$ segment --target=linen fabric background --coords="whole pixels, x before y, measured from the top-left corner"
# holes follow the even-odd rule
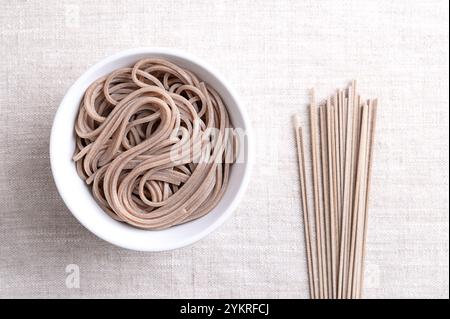
[[[308,87],[316,87],[319,99],[357,78],[362,96],[380,98],[368,236],[365,298],[449,298],[449,156],[449,61],[448,0],[416,1],[362,1],[358,0],[328,1],[103,1],[0,1],[0,8],[0,297],[70,297],[233,298],[308,298],[308,288],[296,153],[291,117],[297,113],[307,122]],[[207,61],[221,72],[239,93],[250,116],[257,141],[256,161],[248,191],[231,219],[216,231],[194,245],[173,251],[158,253],[133,252],[115,247],[97,238],[78,223],[65,206],[54,186],[49,163],[49,136],[54,114],[67,89],[90,66],[109,55],[125,49],[144,46],[161,46],[182,49]],[[74,263],[80,268],[80,289],[66,288],[66,267]]]

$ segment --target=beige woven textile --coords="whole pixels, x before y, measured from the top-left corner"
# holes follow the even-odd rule
[[[306,120],[307,88],[314,86],[323,98],[355,77],[364,96],[380,98],[367,251],[366,298],[449,298],[449,61],[448,0],[350,1],[193,1],[45,1],[12,1],[0,0],[0,297],[123,297],[250,298],[267,297],[307,298],[308,292],[296,157],[291,118],[296,111]],[[98,239],[76,221],[57,194],[49,167],[48,142],[53,116],[66,90],[88,67],[106,56],[124,49],[144,46],[164,46],[185,50],[211,63],[234,85],[249,112],[257,140],[255,165],[249,189],[232,218],[216,231],[192,246],[168,252],[145,253],[122,250]],[[79,266],[80,287],[66,285],[66,267],[71,264]]]

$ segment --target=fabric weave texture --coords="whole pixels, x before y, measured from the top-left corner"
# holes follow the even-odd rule
[[[319,99],[357,78],[360,92],[367,98],[379,98],[368,235],[365,298],[449,298],[449,156],[449,61],[448,0],[361,1],[357,0],[330,1],[174,1],[47,1],[45,5],[32,1],[1,1],[0,7],[0,297],[42,297],[256,298],[308,298],[308,286],[296,154],[291,117],[297,112],[307,124],[308,88],[315,86]],[[97,238],[77,222],[58,195],[50,171],[48,145],[53,116],[67,89],[90,66],[109,55],[126,48],[156,46],[178,48],[204,59],[224,75],[240,95],[250,116],[256,138],[256,161],[248,191],[231,219],[209,236],[189,247],[163,253],[140,253],[117,248]],[[71,289],[66,286],[66,267],[69,263],[79,265],[81,287]]]

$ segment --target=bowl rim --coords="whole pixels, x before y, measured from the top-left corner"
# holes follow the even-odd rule
[[[253,140],[251,124],[247,113],[238,95],[225,78],[213,67],[204,61],[190,54],[178,49],[162,47],[139,47],[120,51],[114,54],[108,56],[91,66],[81,75],[77,79],[66,92],[64,96],[59,104],[54,116],[50,137],[49,149],[50,157],[50,164],[53,178],[58,192],[66,206],[74,217],[87,229],[95,235],[105,241],[117,246],[128,249],[138,251],[165,251],[180,248],[191,244],[203,238],[223,224],[232,214],[241,200],[248,186],[252,170],[254,154]],[[56,133],[57,123],[64,120],[62,106],[70,102],[68,101],[72,94],[78,91],[78,87],[93,73],[105,66],[123,57],[147,53],[155,55],[164,55],[173,56],[190,62],[201,67],[212,75],[220,83],[235,102],[236,106],[239,111],[246,129],[247,146],[247,157],[245,163],[244,171],[236,193],[227,206],[222,214],[206,227],[195,234],[185,239],[172,243],[166,243],[156,246],[124,241],[118,236],[112,236],[101,230],[102,228],[89,223],[87,218],[73,206],[72,201],[74,200],[70,195],[64,185],[63,177],[59,174],[55,157],[57,145],[59,140]],[[153,230],[144,230],[136,228],[136,231],[150,232]]]

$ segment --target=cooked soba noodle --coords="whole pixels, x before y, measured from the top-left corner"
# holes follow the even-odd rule
[[[232,130],[226,107],[218,93],[191,72],[163,59],[149,58],[140,60],[132,67],[119,69],[97,80],[89,86],[80,105],[79,113],[75,124],[76,138],[76,148],[74,158],[79,176],[90,186],[93,195],[101,207],[113,218],[143,229],[163,229],[196,219],[208,213],[218,204],[227,186],[231,164],[236,158],[236,137]]]

